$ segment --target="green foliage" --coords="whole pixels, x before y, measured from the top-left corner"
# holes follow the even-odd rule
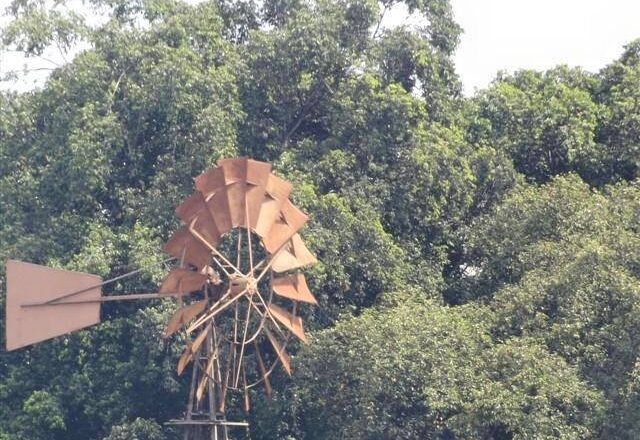
[[[113,427],[109,435],[102,440],[165,440],[166,438],[162,431],[161,427],[155,421],[138,418],[130,423]]]
[[[638,144],[638,139],[640,135],[640,122],[639,93],[637,85],[640,78],[640,40],[635,40],[625,47],[625,51],[620,59],[603,69],[601,74],[602,78],[596,93],[597,100],[606,108],[602,113],[597,136],[598,140],[609,149],[608,165],[603,172],[604,176],[611,174],[626,179],[631,180],[638,177],[640,168],[640,150]]]
[[[592,81],[588,74],[576,69],[559,68],[543,73],[522,70],[511,77],[500,78],[490,89],[477,96],[477,121],[471,124],[470,131],[473,137],[486,137],[487,141],[504,151],[511,157],[517,169],[533,181],[543,182],[558,174],[573,170],[580,172],[588,178],[597,171],[591,169],[600,164],[601,147],[595,143],[595,133],[599,109],[587,88]]]
[[[596,75],[569,68],[501,74],[491,86],[470,99],[462,99],[452,57],[461,35],[448,0],[409,0],[403,4],[423,25],[386,28],[379,23],[397,1],[339,0],[206,1],[190,4],[177,0],[92,0],[86,3],[104,15],[100,23],[86,22],[66,0],[13,0],[2,30],[2,50],[15,49],[36,57],[50,46],[65,51],[81,40],[87,48],[51,74],[43,88],[22,94],[0,92],[0,291],[5,291],[4,261],[13,258],[98,274],[106,278],[142,267],[137,277],[108,286],[114,293],[154,291],[167,269],[160,245],[179,224],[172,210],[193,188],[193,177],[221,157],[245,154],[273,163],[275,171],[295,184],[294,201],[311,215],[303,236],[320,261],[306,273],[321,306],[301,308],[313,344],[293,350],[295,377],[273,374],[274,400],[253,392],[252,436],[267,439],[457,439],[637,439],[640,435],[640,367],[638,337],[640,302],[639,72],[640,42],[629,43],[621,57]],[[176,377],[174,367],[183,339],[163,340],[163,327],[175,305],[159,302],[104,306],[101,325],[15,352],[0,352],[0,440],[164,440],[176,436],[161,423],[182,413],[188,377]]]
[[[293,419],[292,425],[286,428],[298,439],[356,438],[385,439],[445,438],[582,438],[593,433],[604,402],[599,393],[579,377],[577,370],[532,340],[522,339],[494,345],[485,321],[478,319],[484,311],[463,307],[452,309],[406,295],[398,294],[402,299],[398,305],[381,309],[372,309],[356,318],[343,320],[331,329],[320,332],[312,344],[299,353],[294,389],[280,398],[295,400],[287,406],[293,408],[294,414],[284,414],[284,420]],[[274,438],[272,433],[257,438]]]

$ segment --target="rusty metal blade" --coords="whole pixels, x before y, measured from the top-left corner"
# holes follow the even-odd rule
[[[207,304],[207,300],[201,300],[183,307],[177,310],[168,321],[165,331],[165,338],[173,334],[177,331],[184,325],[193,319],[205,309]]]
[[[316,257],[312,254],[306,246],[299,234],[294,234],[291,239],[291,241],[293,248],[293,253],[298,261],[304,266],[317,263]]]
[[[219,241],[221,234],[218,229],[214,219],[209,211],[204,198],[200,192],[196,192],[187,198],[182,204],[177,207],[175,211],[178,216],[184,223],[197,231],[210,245],[215,247]]]
[[[270,164],[249,159],[247,162],[247,169],[246,208],[246,214],[249,222],[248,226],[255,230],[257,226],[262,205],[264,199],[269,178],[271,174],[271,166]]]
[[[308,343],[304,332],[302,319],[298,316],[292,314],[281,307],[274,304],[270,304],[269,309],[270,313],[280,322],[284,325],[295,335],[303,342]]]
[[[177,370],[178,375],[181,375],[185,368],[187,364],[191,361],[193,357],[198,351],[200,347],[206,338],[208,333],[212,327],[210,323],[192,342],[188,344],[185,350],[181,356],[178,363]]]
[[[222,168],[214,167],[199,175],[196,179],[196,188],[203,194],[207,208],[213,218],[219,233],[222,235],[231,230],[232,226],[226,186],[224,172]]]
[[[233,227],[229,204],[229,200],[226,187],[222,187],[218,192],[207,197],[206,200],[207,207],[215,222],[217,228],[221,235],[223,235],[231,230]]]
[[[270,174],[265,189],[265,194],[261,201],[259,214],[254,229],[257,235],[264,237],[268,234],[275,221],[278,219],[283,203],[287,200],[292,189],[292,185],[288,182],[273,174]]]
[[[245,156],[240,158],[222,159],[218,160],[218,166],[223,169],[228,200],[229,211],[233,227],[245,226],[246,218],[245,210],[246,204],[246,200],[247,184],[246,180],[247,174],[247,166],[248,160]]]
[[[225,177],[222,168],[216,167],[212,167],[195,178],[195,187],[205,196],[205,198],[218,191],[226,186]]]
[[[210,375],[209,373],[212,371],[212,366],[215,359],[215,355],[211,354],[207,363],[205,370],[204,370],[196,391],[196,398],[199,403],[202,399],[205,387],[208,383]]]
[[[13,260],[7,260],[6,265],[7,287],[6,310],[6,349],[12,350],[68,333],[96,324],[100,322],[100,305],[101,289],[99,285],[103,280],[98,276],[86,273],[51,268],[44,266]],[[42,303],[54,300],[70,292],[79,291],[93,286],[97,286],[70,298],[61,300],[62,304],[33,307],[21,307],[26,304]],[[92,301],[96,302],[63,304],[67,301]]]
[[[179,259],[184,257],[184,261],[196,267],[200,270],[207,266],[211,258],[209,249],[191,234],[187,227],[182,227],[175,231],[171,238],[165,244],[163,249],[168,253]]]
[[[275,272],[280,273],[300,268],[318,262],[315,257],[307,248],[299,235],[300,234],[294,234],[291,239],[275,257],[272,266],[272,268]]]
[[[267,252],[274,253],[290,239],[308,220],[308,216],[296,207],[287,199],[282,206],[281,213],[281,217],[275,221],[270,231],[263,239],[263,243]]]
[[[264,329],[268,339],[273,347],[287,374],[291,376],[292,372],[291,365],[291,360],[288,354],[278,341],[271,331],[265,326]]]
[[[254,340],[254,348],[256,356],[258,368],[261,375],[263,379],[263,384],[265,389],[265,393],[269,399],[272,395],[272,389],[268,375],[267,371],[262,358],[257,340]]]
[[[271,166],[269,163],[250,159],[247,160],[246,179],[247,183],[252,185],[266,187],[269,177],[271,173]]]
[[[272,287],[274,292],[279,295],[293,300],[311,303],[317,305],[317,300],[310,291],[306,283],[305,276],[301,273],[297,273],[288,276],[275,278],[272,279]]]
[[[202,289],[207,280],[207,275],[191,270],[183,268],[172,268],[160,287],[159,293],[173,293],[175,292],[185,294]]]

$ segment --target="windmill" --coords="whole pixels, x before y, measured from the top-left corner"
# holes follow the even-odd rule
[[[271,164],[242,157],[222,160],[195,179],[196,190],[175,209],[183,224],[164,245],[164,249],[177,264],[169,272],[157,292],[120,295],[103,295],[101,287],[138,273],[141,269],[104,281],[96,275],[52,268],[13,260],[7,261],[6,350],[13,350],[100,323],[100,304],[109,301],[149,299],[174,297],[179,306],[167,323],[165,337],[184,330],[188,342],[176,366],[180,375],[192,363],[189,397],[184,418],[168,422],[184,427],[184,440],[228,439],[230,430],[236,427],[248,428],[248,422],[231,422],[225,417],[230,393],[237,393],[245,411],[250,411],[250,389],[261,386],[267,395],[271,395],[270,375],[280,366],[291,375],[291,361],[286,349],[294,337],[306,343],[299,303],[317,304],[300,269],[317,261],[298,233],[309,218],[288,200],[293,186],[271,172]]]

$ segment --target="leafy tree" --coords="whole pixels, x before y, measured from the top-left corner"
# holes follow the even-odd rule
[[[621,184],[601,192],[594,192],[575,175],[556,179],[542,188],[524,187],[510,195],[493,213],[480,219],[470,235],[470,241],[478,259],[471,259],[475,272],[465,280],[470,291],[485,292],[494,298],[490,304],[494,312],[493,331],[498,338],[528,337],[542,340],[551,351],[558,354],[575,366],[612,401],[627,398],[632,387],[638,348],[636,341],[637,328],[636,311],[640,304],[640,263],[637,258],[640,242],[637,226],[640,199],[637,186]],[[607,424],[605,432],[607,436],[619,438],[627,436],[613,424]],[[608,410],[618,415],[618,406],[612,405]],[[629,424],[624,415],[618,423]]]
[[[638,142],[640,135],[640,126],[638,100],[638,89],[637,85],[640,73],[640,40],[635,40],[627,45],[620,59],[603,69],[601,73],[601,81],[597,90],[596,98],[605,108],[601,115],[597,133],[597,138],[608,150],[606,165],[609,166],[602,171],[605,176],[609,175],[618,176],[623,179],[631,180],[638,177],[640,166],[639,160],[640,152]]]
[[[279,432],[267,431],[262,438],[283,437],[288,433],[299,439],[355,438],[387,439],[446,438],[522,439],[527,438],[582,438],[594,434],[604,402],[598,391],[580,378],[577,370],[533,340],[515,340],[494,346],[482,310],[465,307],[451,309],[407,295],[396,294],[391,307],[369,310],[358,317],[341,321],[335,327],[318,333],[315,340],[299,354],[294,388],[278,398],[291,401],[285,406],[292,411],[283,417],[290,422]]]
[[[131,423],[112,427],[110,434],[103,440],[164,440],[165,437],[160,426],[155,421],[138,418]]]
[[[44,87],[24,94],[0,92],[0,207],[0,253],[0,274],[7,257],[99,274],[105,278],[142,266],[141,276],[108,287],[118,293],[154,289],[166,271],[160,244],[178,224],[172,210],[193,188],[192,178],[220,157],[244,154],[273,162],[278,173],[296,184],[292,199],[312,217],[303,235],[320,260],[307,274],[322,306],[301,308],[315,343],[294,353],[295,379],[273,375],[274,401],[253,394],[255,438],[442,438],[522,439],[529,438],[637,438],[639,408],[637,323],[640,267],[638,164],[638,42],[628,45],[622,57],[595,75],[561,66],[546,72],[523,71],[500,77],[474,98],[463,99],[452,59],[460,34],[448,0],[407,0],[403,5],[422,25],[385,28],[384,17],[399,1],[349,0],[206,1],[191,5],[178,0],[90,0],[104,20],[86,21],[66,1],[14,0],[1,36],[3,48],[21,50],[30,56],[42,56],[49,46],[65,51],[81,41],[86,49],[52,73]],[[162,439],[174,436],[160,423],[181,413],[188,377],[178,378],[172,373],[182,340],[163,341],[162,328],[175,305],[159,302],[104,306],[103,325],[0,356],[0,439]]]
[[[524,173],[530,181],[544,182],[556,175],[576,170],[588,179],[597,176],[603,153],[595,138],[599,106],[594,102],[590,90],[594,81],[590,75],[580,70],[561,67],[547,72],[521,71],[512,76],[499,77],[489,89],[480,93],[477,98],[477,120],[470,124],[469,133],[472,140],[477,141],[485,137],[487,141],[506,153],[511,157],[517,170]]]

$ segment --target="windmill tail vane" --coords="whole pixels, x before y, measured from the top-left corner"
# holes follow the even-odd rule
[[[228,421],[226,417],[228,394],[238,392],[245,412],[251,410],[250,389],[260,386],[269,397],[272,392],[270,377],[278,366],[291,375],[291,360],[286,350],[293,337],[307,343],[302,320],[299,313],[303,303],[318,305],[300,269],[317,261],[298,233],[309,218],[288,199],[293,186],[271,172],[271,164],[243,157],[222,160],[195,178],[196,190],[174,210],[183,224],[164,245],[164,251],[172,256],[162,263],[177,262],[169,271],[157,292],[103,296],[102,286],[139,273],[141,269],[104,281],[96,275],[59,269],[13,260],[7,260],[6,350],[13,350],[100,323],[100,305],[108,301],[150,299],[174,297],[179,305],[166,324],[165,338],[183,330],[187,335],[187,344],[178,362],[177,373],[181,374],[191,364],[191,388],[184,418],[168,422],[186,427],[185,438],[228,439],[229,430],[239,427],[248,429],[248,423]]]

